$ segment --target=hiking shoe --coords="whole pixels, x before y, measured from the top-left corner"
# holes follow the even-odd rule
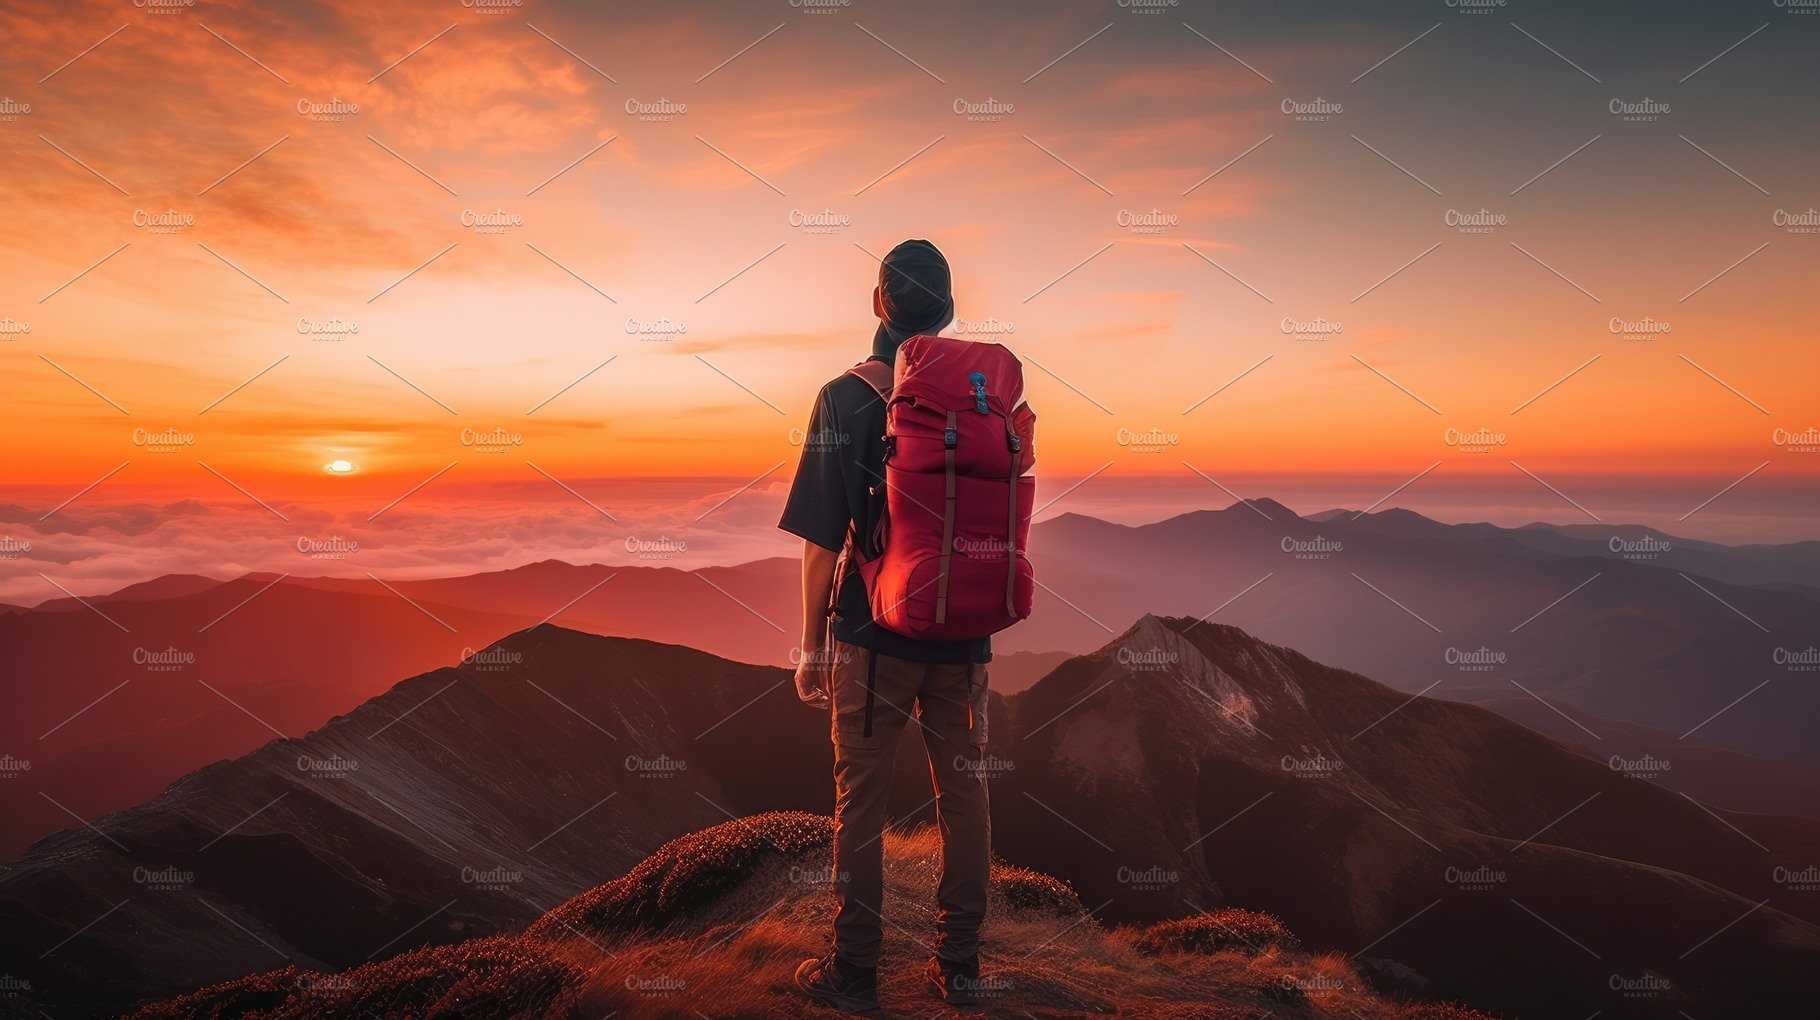
[[[952,961],[932,956],[927,963],[924,972],[927,982],[941,1000],[950,1006],[963,1007],[978,1005],[980,992],[980,979],[979,962],[977,956],[967,961]]]
[[[863,1013],[879,1009],[876,968],[861,969],[841,960],[831,951],[825,957],[803,961],[795,973],[795,982],[798,988],[818,1003],[849,1013]]]

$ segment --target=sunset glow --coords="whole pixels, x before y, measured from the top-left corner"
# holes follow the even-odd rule
[[[999,20],[902,8],[807,17],[808,7],[624,11],[607,24],[573,3],[497,8],[319,3],[292,13],[244,4],[134,11],[96,2],[13,22],[0,50],[15,71],[0,140],[19,201],[0,240],[14,268],[0,284],[7,488],[17,530],[80,491],[70,511],[194,497],[244,522],[271,516],[236,487],[271,505],[345,500],[357,520],[433,477],[420,496],[565,485],[603,501],[628,479],[688,480],[709,504],[737,490],[773,514],[815,389],[866,351],[875,255],[906,235],[935,238],[955,266],[960,334],[1008,342],[1023,356],[1044,434],[1042,485],[1052,494],[1093,476],[1051,514],[1097,494],[1138,519],[1232,501],[1231,491],[1364,507],[1434,465],[1401,503],[1501,507],[1529,517],[1577,518],[1562,494],[1630,492],[1631,513],[1675,517],[1762,466],[1688,529],[1794,538],[1779,510],[1820,476],[1799,440],[1820,422],[1812,381],[1820,356],[1796,325],[1816,262],[1810,146],[1785,129],[1804,115],[1798,94],[1756,87],[1802,59],[1795,33],[1775,32],[1679,85],[1712,45],[1696,18],[1632,47],[1618,20],[1556,26],[1606,63],[1595,82],[1498,19],[1460,17],[1376,67],[1429,23],[1351,25],[1337,16],[1295,32],[1255,5],[1218,26],[1224,54],[1190,18],[1029,8]],[[903,56],[876,39],[946,38]]]

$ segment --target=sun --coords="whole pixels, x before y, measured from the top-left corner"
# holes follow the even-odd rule
[[[323,470],[327,473],[339,475],[345,475],[355,473],[358,469],[357,465],[347,460],[336,459],[323,466]]]

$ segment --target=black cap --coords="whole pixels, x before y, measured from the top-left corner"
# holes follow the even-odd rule
[[[947,260],[933,243],[922,239],[910,239],[897,244],[880,262],[879,284],[885,326],[900,338],[938,330],[952,320],[953,310],[950,269]]]

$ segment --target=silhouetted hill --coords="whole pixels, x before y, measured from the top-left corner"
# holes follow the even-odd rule
[[[153,601],[180,597],[200,593],[219,586],[225,582],[217,578],[196,574],[169,574],[126,586],[106,594],[89,596],[81,600],[65,596],[48,598],[31,607],[38,611],[66,611],[86,609],[85,602],[89,605],[104,605],[117,602]]]
[[[1615,555],[1595,540],[1484,524],[1446,525],[1403,509],[1302,518],[1271,500],[1255,500],[1133,527],[1070,515],[1035,527],[1030,552],[1043,586],[1032,618],[1009,631],[998,647],[1085,650],[1112,637],[1136,607],[1168,615],[1207,616],[1406,690],[1463,700],[1500,699],[1530,692],[1590,714],[1717,742],[1755,754],[1820,765],[1820,744],[1811,739],[1811,721],[1820,717],[1820,689],[1807,682],[1820,603],[1801,591],[1740,585],[1713,576],[1741,576],[1764,552],[1706,545],[1697,560],[1674,561],[1674,542]],[[1786,573],[1816,581],[1798,556]],[[1628,542],[1633,529],[1615,525],[1601,532]]]
[[[368,578],[359,592],[331,593],[290,584],[236,580],[173,596],[170,591],[196,584],[147,584],[93,601],[96,608],[34,610],[0,616],[0,648],[5,649],[5,710],[0,712],[0,754],[31,765],[0,784],[0,859],[11,860],[33,840],[55,829],[145,800],[184,773],[220,759],[241,755],[278,735],[299,735],[394,685],[400,679],[458,659],[536,621],[532,618],[402,600]]]
[[[827,809],[830,762],[826,722],[797,704],[787,671],[734,663],[685,648],[592,636],[546,625],[513,635],[465,662],[408,680],[302,738],[273,740],[252,753],[192,772],[144,804],[47,837],[0,876],[0,960],[48,994],[47,1009],[106,1012],[289,961],[312,968],[342,968],[422,942],[444,942],[516,928],[577,891],[621,872],[666,839],[738,814],[771,807]]]
[[[1624,722],[1595,717],[1568,707],[1549,705],[1530,697],[1518,697],[1477,702],[1483,707],[1579,749],[1621,774],[1648,781],[1683,793],[1707,805],[1745,812],[1791,815],[1809,819],[1820,818],[1820,768],[1756,756],[1715,743]]]

